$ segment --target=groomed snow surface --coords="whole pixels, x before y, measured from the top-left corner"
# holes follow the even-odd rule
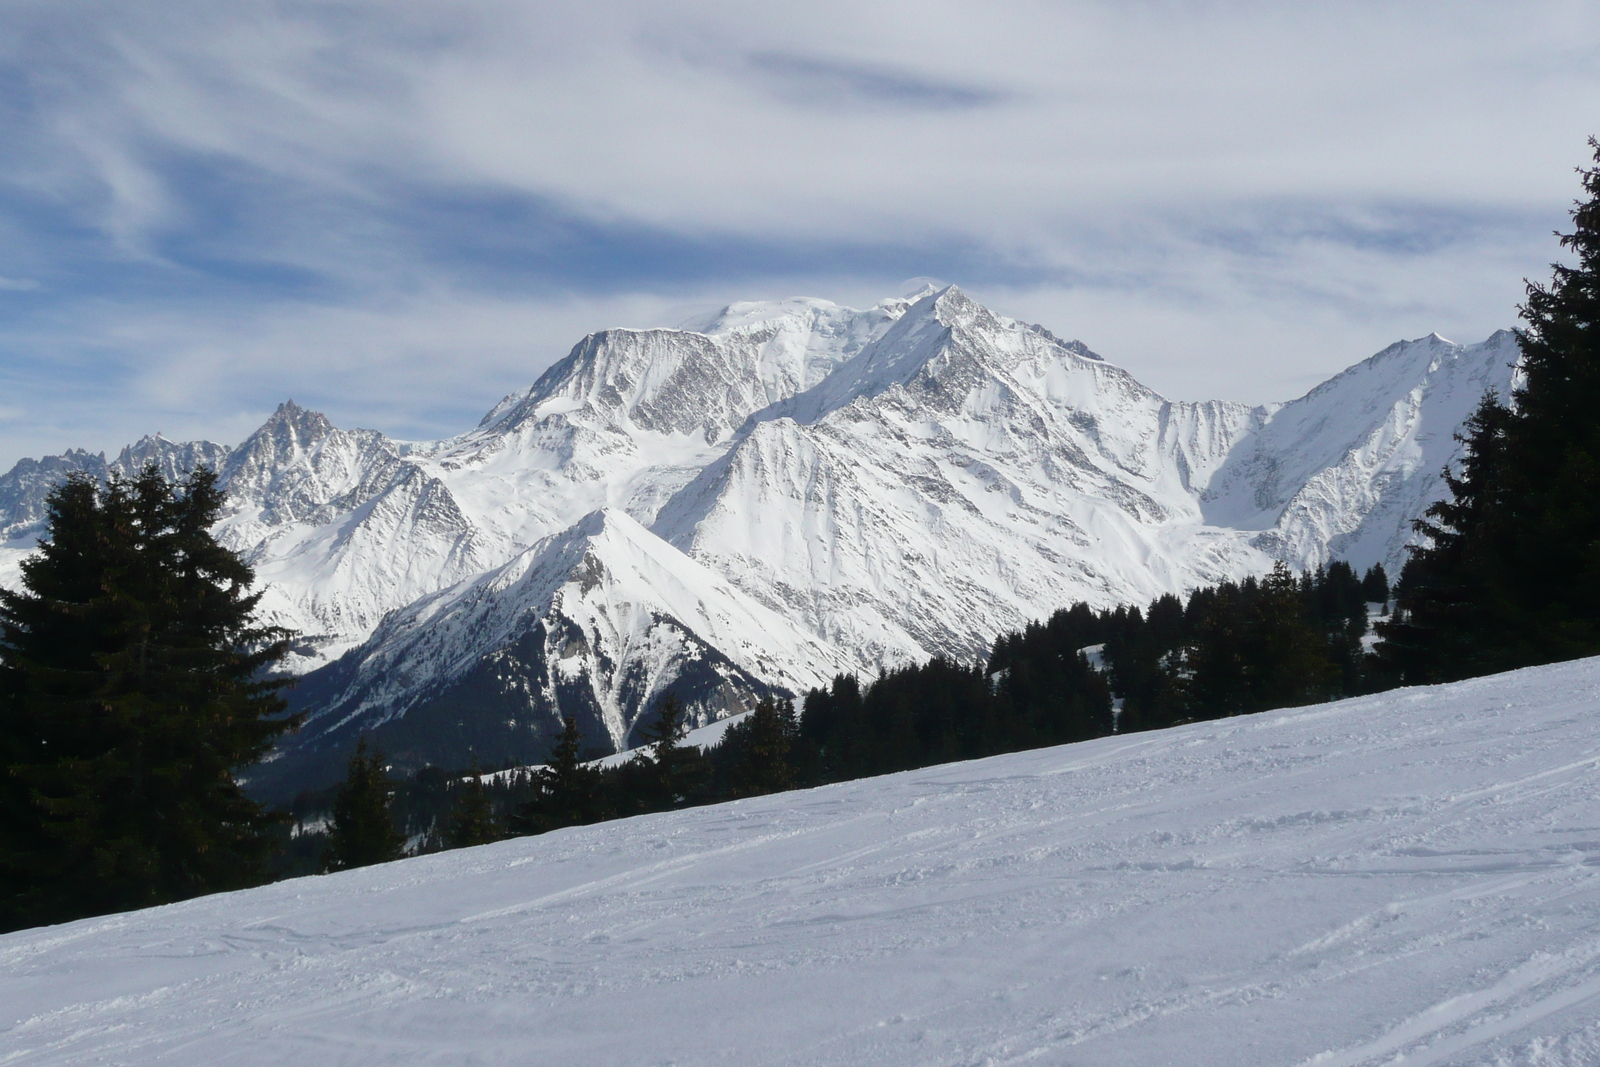
[[[1460,683],[1018,754],[772,797],[583,828],[0,938],[0,1064],[566,1065],[817,1064],[1437,1065],[1590,1065],[1600,1059],[1600,659]]]

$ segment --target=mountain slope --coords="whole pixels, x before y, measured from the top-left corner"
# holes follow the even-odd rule
[[[1411,534],[1409,523],[1445,493],[1440,472],[1460,451],[1453,435],[1487,392],[1508,400],[1518,351],[1511,331],[1499,331],[1481,343],[1464,347],[1434,335],[1414,341],[1396,343],[1273,412],[1260,429],[1239,443],[1201,495],[1207,523],[1261,532],[1252,542],[1277,557],[1312,566],[1338,557],[1364,568],[1380,562],[1396,575]]]
[[[446,485],[403,457],[402,446],[373,430],[336,430],[325,417],[287,402],[262,427],[226,457],[219,482],[228,494],[229,512],[218,525],[218,539],[247,558],[265,589],[261,611],[271,621],[301,632],[299,668],[317,666],[363,639],[385,614],[438,589],[477,574],[506,558],[511,546],[468,520]]]
[[[555,630],[518,629],[513,645],[540,649],[511,655],[510,616],[445,633],[463,590],[476,588],[486,611],[530,612],[530,601],[488,592],[558,541],[580,544],[595,513],[633,519],[676,561],[656,574],[676,574],[692,560],[738,594],[738,613],[768,612],[757,656],[733,626],[705,632],[665,589],[628,594],[692,631],[666,643],[717,663],[738,696],[700,702],[702,711],[743,706],[758,692],[794,690],[839,669],[868,673],[937,654],[973,659],[997,636],[1078,600],[1103,608],[1264,571],[1277,559],[1312,567],[1336,556],[1397,569],[1414,519],[1444,491],[1438,472],[1460,447],[1450,435],[1483,391],[1508,392],[1516,349],[1509,333],[1466,347],[1432,337],[1391,346],[1295,401],[1270,407],[1166,400],[1082,345],[997,315],[950,286],[856,310],[813,299],[731,305],[690,329],[608,330],[588,336],[525,391],[504,398],[470,431],[443,442],[401,443],[373,430],[344,430],[289,402],[238,448],[147,439],[114,461],[80,452],[20,464],[0,482],[0,583],[11,583],[40,529],[47,488],[71,469],[99,478],[152,459],[175,471],[198,462],[219,464],[231,506],[217,533],[257,568],[267,620],[302,632],[292,668],[312,672],[298,692],[313,724],[294,744],[298,752],[326,751],[359,725],[380,723],[416,759],[451,760],[468,745],[489,762],[542,750],[559,708],[578,717],[594,745],[623,744],[658,689],[617,679],[657,677],[652,644],[610,631],[600,618],[562,618],[615,662],[595,661],[587,677],[612,679],[562,690],[545,679]],[[469,686],[456,666],[507,661],[522,690],[481,667]]]
[[[449,441],[417,444],[395,441],[373,430],[337,430],[321,415],[288,402],[237,449],[202,442],[181,445],[149,437],[113,460],[79,451],[41,461],[24,460],[0,479],[0,584],[15,585],[18,565],[43,527],[43,502],[49,488],[74,469],[99,478],[156,460],[170,473],[203,462],[218,466],[231,508],[217,535],[251,562],[265,588],[265,620],[303,633],[293,666],[300,671],[323,666],[367,638],[384,614],[505,562],[522,549],[573,524],[597,508],[618,507],[648,522],[660,504],[726,448],[726,440],[751,412],[818,381],[891,324],[910,302],[896,298],[862,312],[814,299],[732,305],[701,325],[704,332],[610,330],[587,337],[524,393],[505,398],[473,430]]]
[[[389,615],[361,648],[304,681],[290,699],[312,717],[252,778],[255,792],[277,796],[336,776],[356,735],[374,734],[397,770],[414,770],[425,764],[466,765],[476,754],[540,762],[564,715],[577,717],[589,743],[605,752],[629,748],[634,730],[670,688],[685,705],[689,721],[698,726],[749,709],[765,697],[796,696],[854,662],[736,590],[730,583],[665,543],[620,511],[604,509],[528,549],[504,565]]]
[[[850,1065],[1029,1063],[1361,1067],[1397,1064],[1580,1067],[1600,1059],[1600,851],[1593,819],[1600,795],[1600,661],[1587,660],[1444,686],[1119,737],[556,833],[0,938],[0,1057],[17,1064],[202,1062],[215,1065],[451,1063]]]
[[[1203,528],[1196,493],[1262,414],[1242,404],[1173,404],[1141,385],[1125,372],[1023,324],[998,318],[952,287],[924,298],[859,356],[813,389],[756,414],[742,439],[663,508],[653,529],[671,542],[834,643],[858,650],[864,666],[944,654],[967,658],[984,650],[995,636],[1078,599],[1105,607],[1264,570],[1271,560],[1231,530]]]

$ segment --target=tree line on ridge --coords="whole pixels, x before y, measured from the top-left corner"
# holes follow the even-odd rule
[[[973,758],[1371,692],[1385,684],[1374,657],[1362,651],[1371,605],[1388,601],[1388,582],[1380,565],[1359,579],[1347,563],[1338,562],[1298,578],[1280,565],[1267,576],[1195,590],[1185,601],[1168,594],[1140,608],[1095,611],[1082,603],[997,640],[985,663],[966,665],[942,658],[889,671],[865,683],[849,674],[804,695],[799,711],[788,701],[764,701],[707,750],[683,743],[683,710],[671,693],[663,698],[635,758],[608,768],[585,763],[571,718],[545,766],[486,775],[423,773],[408,781],[371,785],[382,776],[374,756],[359,749],[345,785],[298,799],[301,818],[332,808],[329,861],[334,868],[399,857],[407,839],[424,852],[644,813],[712,803]],[[345,844],[359,826],[371,826],[386,852]],[[301,845],[297,871],[308,872],[323,852],[311,840]],[[372,799],[361,819],[342,814],[356,794]]]

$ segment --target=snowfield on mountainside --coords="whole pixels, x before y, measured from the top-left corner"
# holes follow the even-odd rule
[[[9,1065],[573,1065],[1184,1065],[1188,1067],[1576,1067],[1600,1062],[1600,660],[1585,660],[1440,686],[1123,736],[583,828],[0,937],[0,1062]]]
[[[0,584],[10,584],[42,528],[45,493],[69,469],[100,476],[152,461],[175,473],[201,462],[217,465],[230,504],[216,534],[256,568],[266,620],[301,632],[291,669],[311,672],[293,698],[309,720],[256,775],[256,787],[277,798],[334,780],[356,732],[373,731],[400,768],[542,759],[564,716],[578,719],[587,745],[608,752],[631,747],[638,725],[670,689],[699,726],[847,670],[866,675],[940,655],[971,662],[999,636],[1080,601],[1101,609],[1265,572],[1277,558],[1307,568],[1335,558],[1397,570],[1415,518],[1444,492],[1440,472],[1460,448],[1452,435],[1484,393],[1508,394],[1518,351],[1508,331],[1471,346],[1429,337],[1393,345],[1286,405],[1167,400],[1080,343],[993,313],[953,286],[885,301],[865,311],[807,299],[733,305],[690,329],[607,330],[588,336],[525,391],[505,398],[473,429],[446,442],[400,443],[372,430],[345,430],[290,402],[239,447],[145,439],[112,461],[81,452],[20,463],[0,480]]]

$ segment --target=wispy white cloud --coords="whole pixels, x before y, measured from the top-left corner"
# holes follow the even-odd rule
[[[14,0],[0,35],[0,233],[12,282],[0,281],[0,387],[30,413],[0,430],[0,463],[74,442],[110,448],[134,432],[231,434],[286,394],[401,434],[440,433],[531,378],[589,328],[650,324],[674,305],[799,292],[870,303],[908,274],[937,274],[1097,348],[1173,394],[1276,398],[1395,339],[1438,330],[1470,341],[1512,321],[1523,277],[1544,274],[1600,100],[1600,23],[1586,2],[1273,5],[1251,1],[960,4],[812,3],[563,4],[522,0],[243,0],[235,4],[108,5],[86,0]]]

